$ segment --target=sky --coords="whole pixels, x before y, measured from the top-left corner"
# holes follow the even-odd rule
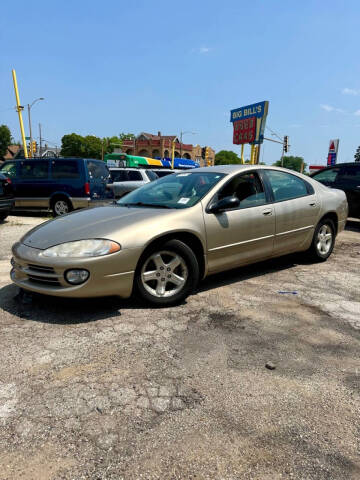
[[[352,161],[356,149],[360,144],[360,62],[358,29],[360,17],[360,2],[356,0],[337,1],[241,0],[207,1],[136,0],[125,2],[121,0],[25,1],[2,0],[0,24],[0,123],[9,126],[16,141],[20,137],[11,72],[16,69],[21,102],[24,106],[40,96],[46,99],[35,104],[32,109],[33,136],[38,137],[38,123],[42,124],[42,134],[49,145],[60,145],[62,135],[74,132],[83,135],[112,136],[122,132],[138,134],[142,131],[167,135],[188,131],[197,132],[184,134],[183,142],[212,146],[216,151],[224,149],[240,152],[240,147],[232,144],[231,109],[265,100],[269,101],[266,136],[275,139],[270,132],[289,136],[290,154],[302,156],[307,164],[325,164],[330,139],[340,138],[338,162]],[[282,146],[265,140],[260,159],[269,164],[279,160]],[[27,114],[23,118],[28,135]],[[249,145],[244,149],[248,157]]]

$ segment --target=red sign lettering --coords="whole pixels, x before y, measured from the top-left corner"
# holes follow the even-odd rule
[[[241,144],[250,143],[254,141],[256,136],[256,116],[245,119],[233,122],[234,131],[233,132],[233,144]]]

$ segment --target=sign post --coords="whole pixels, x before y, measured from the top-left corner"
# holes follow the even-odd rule
[[[327,160],[327,164],[328,166],[335,165],[337,162],[337,156],[339,143],[339,139],[333,139],[335,140],[330,140],[328,155]]]
[[[257,145],[259,146],[263,143],[265,126],[269,102],[266,101],[261,102],[246,106],[231,110],[231,116],[230,120],[233,124],[233,144],[242,145],[241,156],[243,164],[243,145],[247,143],[251,144],[253,146]],[[258,150],[256,152],[252,147],[250,161],[252,163],[258,163],[259,159]]]

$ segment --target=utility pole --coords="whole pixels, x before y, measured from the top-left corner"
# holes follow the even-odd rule
[[[41,129],[41,125],[39,122],[39,157],[41,157],[42,147],[42,142]]]
[[[20,105],[20,101],[17,83],[16,73],[14,69],[12,71],[13,81],[15,93],[16,101],[17,105],[16,110],[18,113],[20,128],[22,139],[23,146],[24,150],[24,155],[27,160],[28,157],[27,147],[26,143],[25,134],[22,117],[22,111],[24,107]]]

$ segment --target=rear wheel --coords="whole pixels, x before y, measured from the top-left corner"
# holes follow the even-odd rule
[[[178,240],[170,240],[159,246],[146,252],[141,259],[137,268],[135,281],[137,290],[141,297],[152,304],[160,306],[169,306],[177,304],[184,300],[195,288],[199,280],[199,266],[193,251],[185,244]]]
[[[307,252],[310,257],[314,260],[319,262],[324,261],[330,256],[333,250],[335,242],[335,228],[334,223],[330,218],[325,218],[319,222],[315,230],[311,246]]]
[[[6,219],[8,215],[9,214],[0,214],[0,222],[4,221]]]
[[[54,216],[59,216],[64,215],[72,211],[73,209],[71,202],[65,197],[58,197],[53,200],[52,205],[52,209]]]

